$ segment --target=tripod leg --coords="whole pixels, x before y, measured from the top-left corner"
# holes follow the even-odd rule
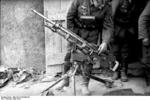
[[[86,76],[90,78],[100,82],[104,84],[107,88],[112,88],[113,84],[113,81],[108,80],[97,77],[89,74],[86,74]]]
[[[74,92],[74,96],[76,96],[76,85],[75,78],[75,74],[73,77],[73,86]]]
[[[113,81],[104,79],[94,76],[89,73],[88,74],[85,70],[84,72],[84,69],[82,65],[81,68],[83,72],[84,76],[89,77],[87,78],[93,79],[102,83],[105,84],[106,87],[111,88],[113,84]]]
[[[76,96],[76,84],[75,75],[79,66],[77,62],[74,62],[73,65],[75,69],[73,73],[73,86],[74,92],[74,96]]]
[[[40,93],[42,94],[46,92],[51,88],[57,84],[64,79],[68,77],[66,74],[65,76],[64,76],[56,81],[56,82],[51,85],[47,88]]]

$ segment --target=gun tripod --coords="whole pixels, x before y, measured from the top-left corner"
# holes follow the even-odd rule
[[[76,85],[75,76],[77,71],[80,66],[82,70],[83,68],[83,66],[79,64],[81,62],[75,61],[73,63],[73,70],[68,71],[68,72],[59,79],[54,83],[51,85],[46,89],[41,92],[41,94],[42,94],[46,93],[46,95],[49,90],[50,89],[54,86],[56,85],[64,79],[69,78],[67,77],[72,78],[73,78],[73,86],[74,96],[76,96]],[[85,72],[84,75],[89,78],[92,79],[93,79],[102,83],[108,88],[111,88],[113,84],[113,81],[105,79],[100,78],[93,75],[89,74]]]

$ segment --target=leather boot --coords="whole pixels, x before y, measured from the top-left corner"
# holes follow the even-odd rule
[[[127,82],[128,80],[127,74],[123,71],[122,71],[120,75],[122,76],[120,77],[122,82]]]
[[[87,74],[91,74],[92,67],[93,65],[89,63],[90,64],[84,63],[81,67],[82,72],[81,83],[81,90],[82,94],[86,96],[91,95],[91,93],[88,88],[90,78],[87,77]]]
[[[123,60],[121,64],[120,74],[120,78],[122,82],[127,82],[128,80],[127,73],[128,65],[126,61],[127,60]]]
[[[81,89],[82,95],[83,95],[87,96],[91,94],[91,93],[88,88],[89,81],[90,79],[84,75],[83,75],[81,79]]]
[[[82,84],[81,87],[81,91],[83,95],[87,96],[91,94],[91,93],[88,88],[88,84]]]
[[[144,69],[145,73],[145,78],[147,86],[150,86],[150,67],[146,66]]]
[[[146,94],[150,95],[150,86],[147,86],[146,91],[145,89],[145,94]]]
[[[89,78],[85,76],[85,75],[84,73],[81,79],[81,91],[83,95],[87,96],[91,94],[88,88],[89,81],[90,79]]]
[[[119,77],[119,72],[117,71],[113,73],[112,80],[117,80]]]

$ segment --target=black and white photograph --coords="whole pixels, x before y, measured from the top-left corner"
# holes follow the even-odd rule
[[[150,97],[150,0],[0,0],[0,97],[1,100],[19,100],[36,96],[38,97],[79,96],[85,97],[90,96],[108,97],[116,96],[114,97],[125,96],[139,96]]]

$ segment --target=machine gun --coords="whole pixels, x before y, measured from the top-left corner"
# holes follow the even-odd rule
[[[93,54],[96,54],[97,56],[98,52],[98,46],[94,44],[91,45],[91,44],[84,40],[80,37],[71,31],[65,28],[60,24],[56,23],[53,21],[52,21],[35,10],[32,10],[32,11],[41,17],[45,20],[47,20],[45,21],[51,24],[47,25],[44,25],[47,27],[52,30],[52,31],[57,33],[65,39],[70,42],[76,44],[77,48],[81,50],[84,54],[89,55],[90,55],[91,58]]]
[[[48,25],[44,25],[47,27],[52,30],[52,31],[57,33],[65,39],[70,42],[76,45],[76,48],[80,50],[83,54],[88,55],[92,62],[93,58],[96,58],[101,61],[104,60],[108,60],[108,64],[110,69],[114,71],[116,70],[119,64],[116,60],[115,57],[110,54],[108,53],[110,52],[105,53],[107,52],[99,54],[98,50],[98,46],[94,44],[92,44],[83,39],[71,31],[62,26],[62,25],[55,22],[49,19],[40,13],[35,10],[31,10],[35,13],[41,17],[49,23]]]
[[[48,22],[48,25],[44,25],[47,27],[52,30],[52,31],[57,33],[69,42],[70,42],[76,45],[76,48],[81,51],[81,52],[89,57],[92,62],[94,58],[98,59],[98,60],[103,62],[103,60],[108,61],[108,64],[111,70],[112,69],[114,71],[116,70],[119,64],[115,59],[115,57],[111,56],[110,58],[109,52],[105,53],[103,53],[99,54],[98,50],[98,46],[94,44],[92,44],[83,39],[71,31],[62,26],[62,25],[55,22],[49,19],[40,13],[35,10],[31,10],[35,13],[41,17],[47,22]],[[108,86],[106,87],[111,87],[113,82],[109,80],[103,79],[101,79],[92,75],[86,74],[86,76],[93,79],[101,82],[105,84],[106,85]],[[56,82],[55,84],[57,84]]]

